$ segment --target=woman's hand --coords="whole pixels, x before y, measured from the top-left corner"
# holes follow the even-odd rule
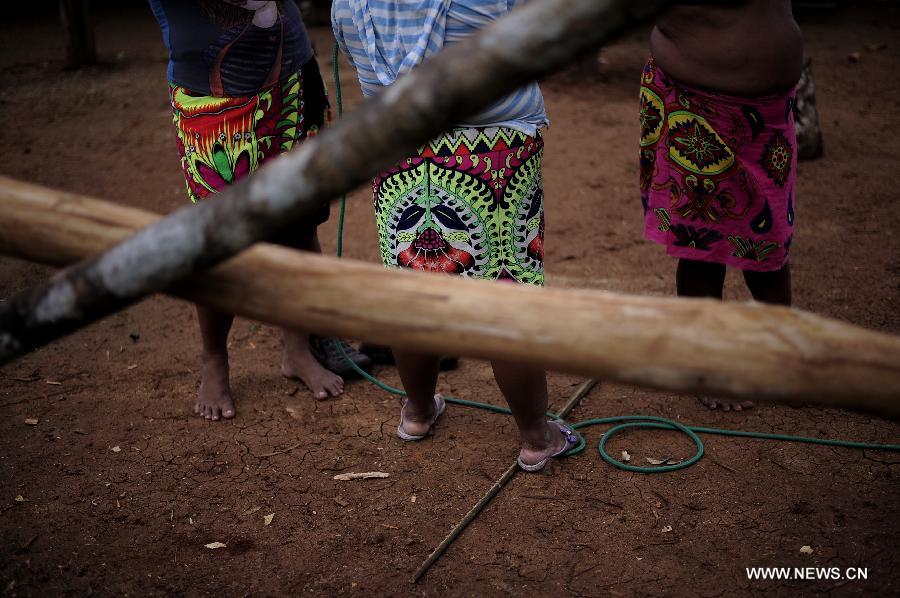
[[[261,28],[267,28],[271,27],[276,23],[278,16],[278,10],[276,1],[252,0],[222,0],[225,2],[254,12],[253,24]]]

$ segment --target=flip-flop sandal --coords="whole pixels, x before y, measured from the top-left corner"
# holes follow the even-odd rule
[[[564,435],[566,440],[564,447],[555,453],[547,457],[535,464],[527,464],[522,461],[521,456],[517,458],[518,465],[523,471],[532,473],[541,471],[551,459],[559,457],[578,445],[579,441],[578,435],[569,427],[555,420],[549,420],[554,424],[558,426],[560,433]]]
[[[407,442],[423,440],[431,430],[438,419],[444,412],[446,408],[446,402],[441,394],[434,395],[435,409],[435,413],[432,419],[428,422],[429,426],[429,431],[422,435],[411,435],[405,432],[403,428],[405,421],[405,409],[409,399],[404,399],[400,416],[400,423],[397,428],[396,433],[399,438]]]

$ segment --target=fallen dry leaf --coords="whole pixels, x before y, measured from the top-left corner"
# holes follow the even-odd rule
[[[848,60],[852,63],[858,63],[860,62],[862,58],[862,54],[858,51],[854,51],[848,55]]]
[[[244,517],[249,516],[259,511],[263,507],[259,506],[255,506],[246,510],[241,516]]]
[[[30,426],[34,426],[38,424],[39,422],[38,418],[26,418],[24,421],[25,424]]]
[[[205,548],[210,549],[217,549],[226,548],[227,546],[226,544],[219,542],[214,542],[205,545]]]
[[[672,526],[668,525],[667,525],[662,528],[662,533],[669,533],[673,531],[673,530]]]
[[[380,472],[366,472],[364,473],[346,473],[335,475],[332,479],[340,481],[362,480],[369,479],[381,479],[390,477],[390,473]]]
[[[27,500],[21,495],[17,495],[14,500],[16,501],[14,502],[24,502]]]
[[[631,455],[625,450],[623,450],[621,454],[623,462],[630,462],[631,458]]]
[[[646,457],[648,458],[645,458],[648,463],[652,465],[664,465],[669,460],[667,459],[661,459],[650,457]]]
[[[273,513],[268,515],[264,516],[264,526],[269,526],[272,522],[274,518],[275,514]]]
[[[813,554],[814,551],[812,547],[808,545],[805,545],[800,548],[800,553],[803,554]]]
[[[350,503],[344,499],[340,497],[336,497],[333,499],[335,503],[342,507],[348,507]]]
[[[45,383],[49,385],[54,385],[58,386],[62,385],[62,383],[57,381],[49,380],[45,380]]]
[[[136,364],[132,364],[127,367],[128,370],[132,370],[137,368],[139,366]]]
[[[110,450],[115,453],[119,453],[121,450],[121,449],[118,445],[113,447]]]
[[[679,463],[683,460],[679,459],[668,459],[665,464],[668,465],[675,465]]]

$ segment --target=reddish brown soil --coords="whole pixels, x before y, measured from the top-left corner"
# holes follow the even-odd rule
[[[615,470],[591,452],[551,467],[546,475],[518,476],[416,587],[408,583],[413,571],[517,454],[514,427],[505,417],[452,407],[432,440],[406,446],[393,437],[398,402],[367,384],[353,382],[341,400],[318,403],[278,374],[279,338],[270,328],[239,321],[232,338],[233,376],[239,411],[236,420],[213,424],[190,416],[198,381],[198,335],[190,306],[156,297],[0,370],[0,591],[10,595],[87,594],[271,595],[296,593],[381,595],[418,594],[701,595],[831,593],[887,596],[900,594],[900,454],[707,437],[707,458],[684,472],[648,476]],[[802,166],[794,265],[797,306],[883,331],[900,333],[900,219],[896,207],[900,46],[900,12],[847,11],[808,18],[804,24],[816,70],[827,157]],[[149,10],[108,12],[99,22],[98,38],[108,66],[77,72],[61,71],[61,37],[53,19],[4,22],[0,29],[0,173],[165,213],[186,202],[166,99],[164,51]],[[606,77],[558,76],[543,85],[554,125],[547,137],[547,283],[656,294],[673,293],[673,264],[660,249],[641,240],[635,152],[636,77],[646,53],[644,32],[608,47]],[[707,411],[692,398],[604,383],[573,413],[572,420],[635,413],[665,416],[696,424],[879,442],[900,441],[898,424],[843,411],[765,405],[743,415]],[[868,567],[868,582],[748,582],[745,566]],[[363,189],[351,197],[347,239],[349,256],[374,261],[378,255],[368,194]],[[469,360],[441,381],[441,390],[469,399],[500,402],[485,365]],[[624,436],[611,444],[615,454],[627,448],[639,463],[649,456],[687,457],[689,443],[669,433]],[[47,277],[49,269],[0,258],[0,297]],[[338,471],[390,471],[389,480],[335,482]],[[551,375],[553,403],[560,405],[579,380]],[[327,73],[330,43],[327,29],[314,32]],[[729,276],[729,299],[748,298],[737,276]],[[326,252],[335,249],[335,222],[323,228]],[[863,59],[852,65],[846,55],[859,48]],[[229,546],[213,552],[203,546],[217,540]],[[355,84],[348,84],[349,103],[359,101]],[[385,368],[380,375],[395,384],[396,372]]]

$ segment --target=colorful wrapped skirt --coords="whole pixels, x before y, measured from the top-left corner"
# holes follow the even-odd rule
[[[796,139],[793,114],[794,93],[756,98],[730,97],[687,87],[669,79],[651,58],[644,70],[640,97],[641,117],[640,183],[646,238],[666,246],[669,254],[675,257],[717,263],[753,271],[777,271],[787,263],[793,235],[796,170]]]
[[[543,236],[544,226],[542,172],[543,140],[511,129],[491,127],[458,129],[444,135],[418,150],[417,154],[376,177],[373,182],[375,208],[382,260],[386,266],[403,267],[432,272],[442,272],[480,279],[506,280],[535,285],[543,285]]]
[[[259,169],[265,162],[292,149],[295,144],[315,135],[330,122],[330,110],[326,91],[315,59],[311,59],[298,71],[279,84],[250,97],[218,97],[198,94],[177,85],[170,85],[170,98],[177,135],[177,144],[190,200],[195,202],[208,198]],[[305,228],[317,225],[328,220],[329,210],[327,206],[304,224]]]

